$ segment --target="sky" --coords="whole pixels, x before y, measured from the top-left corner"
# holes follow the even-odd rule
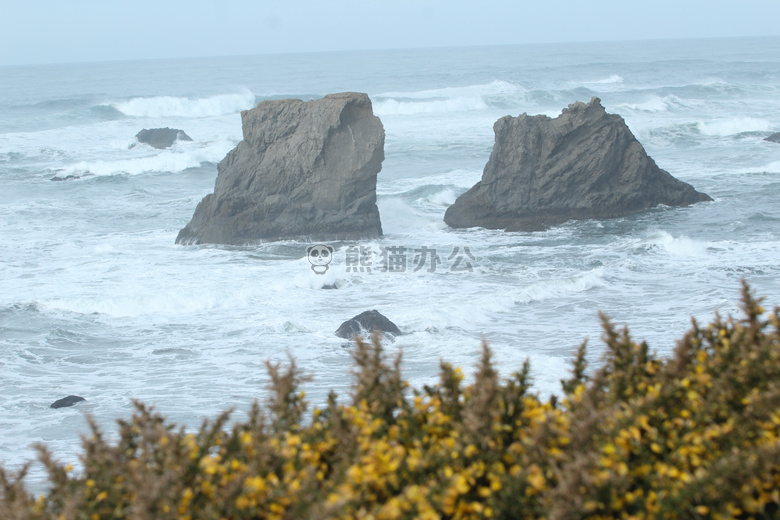
[[[780,36],[780,0],[462,0],[436,1],[418,0],[273,0],[0,0],[0,66],[36,64],[277,53],[594,41],[761,36]]]

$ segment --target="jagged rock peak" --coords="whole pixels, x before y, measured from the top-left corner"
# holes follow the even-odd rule
[[[608,218],[623,216],[659,205],[682,206],[712,199],[706,194],[697,192],[691,185],[678,180],[657,166],[631,132],[621,116],[607,113],[598,98],[594,97],[589,103],[577,102],[570,105],[557,117],[520,115],[503,117],[494,124],[495,144],[480,181],[456,200],[446,211],[444,221],[454,228],[480,227],[513,231],[531,231],[543,229],[571,219]]]

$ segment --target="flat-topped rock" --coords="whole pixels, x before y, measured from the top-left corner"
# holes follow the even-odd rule
[[[479,227],[512,231],[531,231],[543,229],[572,219],[610,218],[628,215],[659,205],[682,206],[713,199],[658,167],[631,132],[621,116],[607,113],[597,97],[587,103],[577,102],[564,109],[560,116],[554,119],[543,115],[530,116],[525,113],[517,117],[506,116],[494,123],[495,143],[481,180],[456,200],[446,211],[444,221],[453,228]]]
[[[139,143],[147,144],[157,149],[165,149],[171,147],[175,141],[193,141],[183,130],[166,128],[144,129],[139,132],[135,136]]]
[[[243,139],[219,164],[214,193],[206,196],[198,205],[190,222],[178,235],[176,242],[185,244],[200,243],[232,244],[236,245],[286,239],[325,240],[349,240],[380,237],[382,233],[379,211],[376,205],[376,181],[384,156],[384,130],[381,121],[374,115],[369,97],[361,93],[342,93],[307,102],[296,99],[264,101],[253,109],[241,112]]]
[[[50,407],[55,409],[59,408],[68,407],[72,406],[80,402],[86,401],[86,399],[80,396],[72,395],[68,396],[60,399],[51,404]]]

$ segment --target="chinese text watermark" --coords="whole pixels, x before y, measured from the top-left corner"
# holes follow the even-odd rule
[[[477,260],[469,246],[462,245],[443,248],[428,246],[410,247],[401,245],[379,246],[378,252],[371,246],[350,245],[343,251],[346,273],[362,273],[369,274],[374,272],[391,273],[399,273],[424,271],[430,273],[447,271],[456,273],[473,272]],[[324,274],[334,261],[334,248],[328,245],[316,244],[307,248],[307,257],[315,274]]]

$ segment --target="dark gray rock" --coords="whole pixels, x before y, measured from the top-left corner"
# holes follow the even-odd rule
[[[285,239],[332,240],[350,240],[377,237],[383,235],[376,200],[376,181],[384,156],[384,131],[381,121],[373,114],[371,102],[366,94],[356,93],[330,94],[322,99],[306,102],[294,99],[264,101],[252,110],[242,112],[243,139],[219,164],[214,193],[206,196],[198,205],[190,222],[178,235],[176,242],[185,244],[202,243],[232,244],[236,245]]]
[[[366,334],[370,335],[375,330],[385,335],[392,337],[402,334],[395,324],[376,310],[371,310],[364,312],[341,324],[335,333],[339,337],[347,339],[351,339],[355,336],[360,336]]]
[[[85,401],[86,399],[82,397],[74,395],[70,395],[66,397],[56,401],[50,405],[51,408],[55,408],[69,407],[74,405],[79,402]]]
[[[135,137],[141,143],[148,144],[153,147],[159,149],[169,148],[176,140],[183,141],[193,141],[183,130],[166,128],[144,129],[137,133]]]
[[[780,143],[780,132],[777,132],[765,138],[764,140],[776,143]]]
[[[81,178],[81,177],[77,175],[70,174],[64,177],[55,176],[50,179],[52,181],[61,181],[76,180]]]
[[[658,205],[683,206],[712,199],[659,168],[636,139],[620,116],[607,113],[595,96],[588,104],[578,102],[569,106],[555,120],[543,115],[533,116],[503,117],[494,124],[495,142],[490,158],[484,169],[481,181],[459,197],[446,211],[444,221],[453,228],[480,227],[513,231],[531,231],[543,229],[571,219],[613,218],[641,211]]]

